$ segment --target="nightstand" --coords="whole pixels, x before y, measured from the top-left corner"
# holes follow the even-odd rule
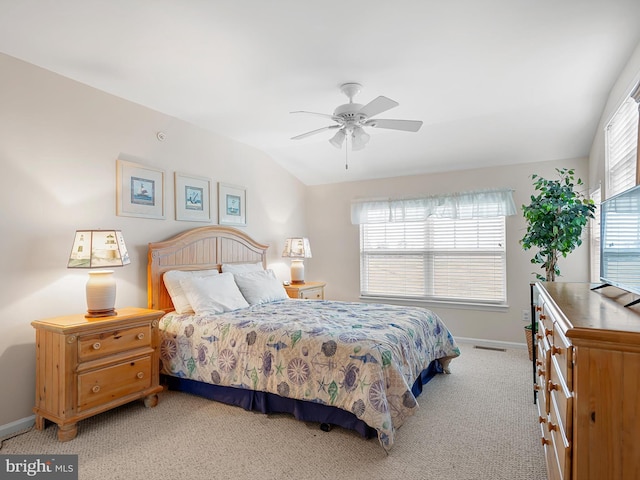
[[[36,331],[36,403],[34,408],[36,429],[44,430],[46,419],[58,424],[58,441],[67,441],[75,438],[77,431],[77,422],[120,405],[143,398],[146,407],[155,407],[158,401],[157,393],[163,390],[159,383],[159,348],[158,321],[164,311],[130,307],[118,309],[116,316],[88,319],[82,314],[57,317],[31,322]]]
[[[297,284],[285,285],[284,287],[289,297],[295,299],[303,299],[324,300],[324,288],[327,282],[307,282],[302,284]]]

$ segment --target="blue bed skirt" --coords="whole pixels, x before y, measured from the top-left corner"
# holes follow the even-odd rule
[[[377,437],[377,431],[369,426],[350,412],[324,404],[282,397],[276,394],[271,393],[210,384],[163,374],[163,384],[170,389],[185,392],[227,404],[241,407],[246,410],[264,413],[290,413],[298,420],[338,426],[356,431],[365,438],[372,438]],[[412,387],[412,392],[415,397],[420,396],[424,385],[430,381],[437,373],[442,373],[443,369],[439,361],[435,359],[421,374]]]

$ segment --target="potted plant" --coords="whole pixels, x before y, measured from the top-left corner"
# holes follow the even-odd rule
[[[537,195],[531,195],[530,205],[522,205],[524,217],[527,222],[526,234],[520,241],[524,251],[536,246],[538,250],[530,262],[539,265],[544,269],[545,276],[536,272],[536,279],[544,281],[553,281],[561,274],[557,263],[560,255],[564,258],[582,243],[582,233],[589,220],[593,218],[596,207],[593,201],[582,194],[575,188],[584,185],[579,177],[576,181],[574,169],[556,168],[559,179],[549,180],[535,174],[531,176]],[[531,335],[531,325],[528,325],[526,334]]]

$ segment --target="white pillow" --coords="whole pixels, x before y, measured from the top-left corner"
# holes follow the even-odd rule
[[[258,263],[231,264],[222,264],[222,272],[225,273],[227,272],[235,274],[238,273],[244,273],[260,271],[264,270],[262,263],[258,262]]]
[[[196,276],[201,277],[219,275],[218,269],[211,269],[209,270],[201,270],[183,271],[173,270],[165,272],[163,276],[163,281],[170,296],[176,312],[180,314],[187,313],[193,313],[193,310],[181,286],[180,281],[182,279]]]
[[[248,307],[249,305],[238,288],[231,273],[223,273],[217,276],[197,277],[189,277],[181,279],[180,282],[186,296],[196,314],[213,314],[226,312]]]
[[[235,281],[247,302],[252,305],[270,302],[289,298],[281,282],[277,280],[273,270],[262,270],[262,271],[239,274],[234,275]]]

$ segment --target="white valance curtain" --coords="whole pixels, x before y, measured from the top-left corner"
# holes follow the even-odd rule
[[[440,218],[465,219],[516,215],[517,210],[512,196],[513,191],[509,189],[497,189],[408,198],[394,199],[356,199],[351,202],[351,218],[352,224],[367,224],[424,221],[432,215]]]

